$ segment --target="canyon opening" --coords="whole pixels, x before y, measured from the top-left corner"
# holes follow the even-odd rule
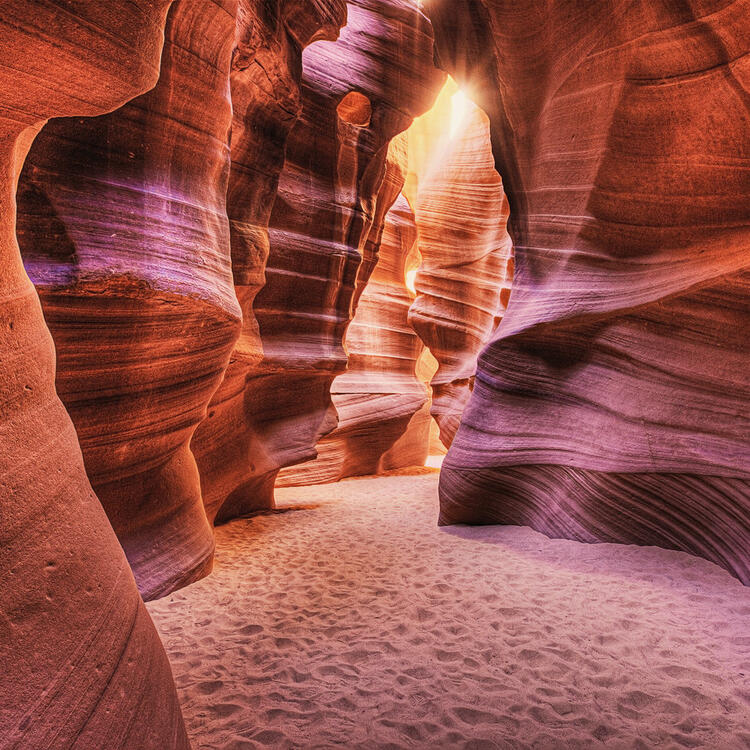
[[[0,750],[248,750],[262,748],[550,748],[749,748],[750,732],[750,1],[571,0],[8,0],[0,8],[2,189],[0,209]]]

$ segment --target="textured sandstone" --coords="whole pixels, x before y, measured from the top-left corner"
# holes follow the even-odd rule
[[[208,418],[200,425],[191,444],[199,464],[205,507],[209,521],[231,516],[235,507],[242,509],[252,507],[259,466],[265,466],[265,449],[254,416],[261,408],[255,401],[259,397],[272,399],[267,406],[273,410],[276,394],[257,392],[247,379],[256,373],[263,356],[263,348],[253,308],[256,295],[265,283],[265,269],[269,251],[268,225],[286,153],[287,138],[301,111],[300,84],[302,73],[302,50],[305,45],[320,39],[335,40],[346,19],[346,3],[342,0],[303,0],[266,7],[261,13],[254,2],[242,0],[238,11],[237,48],[231,70],[231,87],[234,116],[232,131],[231,166],[227,204],[230,226],[232,267],[236,292],[243,312],[242,331],[221,384],[209,406]],[[273,477],[265,494],[272,493]]]
[[[194,443],[204,479],[204,493],[209,516],[221,520],[272,504],[274,482],[279,469],[314,458],[317,440],[337,426],[329,390],[334,377],[343,371],[347,362],[342,342],[356,302],[374,265],[385,216],[398,193],[384,181],[390,139],[407,128],[414,116],[427,110],[441,77],[433,67],[433,45],[430,24],[410,0],[359,0],[347,4],[348,22],[337,42],[323,41],[304,50],[300,118],[291,131],[270,226],[270,253],[266,267],[266,284],[255,300],[265,249],[253,238],[244,249],[232,243],[238,253],[254,253],[245,278],[236,279],[247,322],[236,356]],[[255,312],[262,344],[261,360],[250,310]]]
[[[416,377],[416,365],[423,346],[408,322],[408,312],[414,298],[406,286],[406,268],[416,263],[415,246],[417,233],[412,211],[405,197],[400,196],[387,215],[376,266],[359,300],[356,313],[346,335],[345,346],[348,356],[348,370],[336,378],[331,387],[332,401],[338,415],[338,427],[317,444],[318,459],[280,472],[276,486],[337,481],[345,477],[375,474],[382,470],[423,464],[427,456],[429,424],[429,413],[422,409],[427,403],[427,389]],[[398,453],[384,456],[400,440]]]
[[[750,427],[748,230],[750,134],[747,91],[750,3],[713,0],[692,5],[658,2],[578,4],[567,1],[504,3],[493,0],[432,0],[428,10],[435,24],[441,63],[469,88],[491,119],[495,157],[511,204],[510,228],[515,243],[516,275],[507,314],[480,360],[476,386],[441,477],[441,522],[498,522],[530,525],[549,534],[590,541],[636,542],[680,549],[708,557],[750,584]]]
[[[74,428],[55,392],[54,349],[36,293],[24,271],[14,231],[16,183],[28,148],[46,119],[55,116],[93,116],[111,109],[155,85],[168,2],[120,1],[78,3],[5,1],[0,16],[0,160],[0,495],[0,613],[0,748],[43,748],[93,750],[100,748],[189,748],[166,656],[140,597],[123,552],[87,480]]]
[[[154,89],[105,117],[50,121],[32,147],[19,187],[19,241],[28,273],[37,286],[58,353],[57,389],[76,426],[89,478],[125,550],[144,598],[158,597],[207,573],[212,565],[213,536],[203,508],[198,471],[188,444],[224,371],[239,328],[240,310],[233,290],[225,200],[229,167],[229,134],[232,112],[229,90],[229,68],[233,50],[237,0],[179,0],[169,10],[159,82]]]
[[[442,442],[450,446],[473,387],[478,355],[504,311],[512,276],[512,244],[506,228],[508,212],[501,179],[494,167],[490,139],[489,122],[481,110],[447,85],[433,110],[418,121],[409,132],[412,172],[408,189],[414,200],[422,262],[415,280],[417,296],[409,315],[409,321],[439,363],[432,380],[432,413],[439,425]]]

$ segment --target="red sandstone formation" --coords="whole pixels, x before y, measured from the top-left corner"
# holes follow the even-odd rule
[[[429,414],[421,413],[427,402],[427,388],[416,378],[415,367],[423,345],[408,324],[408,311],[413,299],[405,284],[406,266],[415,262],[416,225],[409,203],[401,195],[388,213],[376,266],[359,301],[356,313],[346,335],[345,346],[348,356],[348,370],[334,380],[331,389],[332,400],[338,415],[338,428],[317,444],[318,459],[284,470],[279,475],[277,486],[337,481],[345,477],[376,474],[383,470],[423,464],[428,454]],[[401,440],[398,454],[392,454],[382,463],[385,455],[409,429],[409,439]]]
[[[93,750],[101,748],[189,748],[168,663],[120,547],[86,477],[74,428],[55,392],[54,350],[37,296],[23,268],[14,232],[16,183],[27,151],[45,120],[54,116],[93,116],[118,106],[156,83],[167,1],[138,0],[77,3],[7,0],[0,14],[0,143],[2,151],[2,191],[0,199],[0,561],[0,748],[19,750],[41,748]]]
[[[409,315],[410,323],[438,361],[438,368],[432,379],[432,413],[439,425],[442,442],[450,446],[473,387],[478,355],[504,310],[512,275],[512,245],[506,229],[507,207],[501,180],[493,165],[488,119],[478,108],[447,87],[433,112],[427,114],[410,132],[410,148],[415,151],[410,191],[414,194],[422,262],[415,280],[417,296]]]
[[[748,170],[750,135],[747,88],[750,2],[710,0],[697,4],[658,2],[576,4],[567,1],[507,3],[492,0],[432,0],[428,9],[437,29],[440,62],[466,85],[491,118],[495,158],[509,197],[517,271],[507,314],[481,358],[475,388],[441,477],[441,523],[494,522],[530,525],[551,535],[589,541],[631,542],[683,549],[713,560],[750,584],[750,348]]]
[[[204,501],[209,520],[232,515],[234,506],[245,507],[243,498],[252,497],[258,467],[264,460],[264,447],[256,435],[257,427],[252,420],[254,391],[247,382],[262,359],[263,351],[253,307],[256,294],[265,283],[265,266],[269,251],[268,225],[286,152],[286,140],[301,110],[300,91],[303,46],[320,39],[335,40],[347,17],[345,0],[303,1],[276,6],[274,12],[259,13],[254,2],[244,0],[240,3],[237,28],[237,48],[232,67],[231,84],[234,119],[232,130],[232,160],[227,205],[230,222],[232,265],[236,292],[243,312],[242,330],[224,378],[209,407],[208,418],[199,426],[192,444],[200,470]],[[269,408],[273,408],[275,394],[263,394],[270,399]],[[272,492],[273,478],[267,492]]]
[[[188,444],[224,371],[239,328],[240,313],[232,283],[225,198],[229,168],[228,140],[232,114],[229,92],[229,70],[233,47],[237,0],[179,0],[169,11],[159,82],[153,90],[105,117],[53,121],[43,130],[31,150],[19,187],[19,242],[29,276],[37,287],[58,353],[57,389],[76,426],[89,478],[125,550],[144,598],[155,598],[206,574],[212,566],[213,536],[203,508],[198,471]]]
[[[356,292],[361,292],[372,268],[385,214],[399,193],[383,187],[389,141],[429,106],[441,76],[433,67],[433,43],[429,23],[411,0],[358,0],[348,3],[348,23],[337,42],[324,42],[308,47],[303,56],[302,111],[289,137],[287,156],[272,217],[266,283],[254,303],[264,355],[258,363],[258,348],[249,308],[259,285],[264,248],[251,234],[258,234],[257,213],[249,218],[252,228],[234,247],[236,254],[253,253],[237,281],[247,323],[236,356],[194,443],[202,473],[208,515],[223,520],[247,511],[272,505],[273,483],[280,468],[314,458],[316,442],[337,425],[329,394],[331,382],[347,365],[342,339],[352,316]]]

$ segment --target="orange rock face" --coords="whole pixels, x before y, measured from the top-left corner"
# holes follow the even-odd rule
[[[127,554],[144,598],[160,596],[209,572],[212,563],[213,537],[203,509],[198,470],[188,444],[222,375],[239,329],[240,312],[232,284],[225,196],[227,187],[231,117],[228,78],[234,40],[236,1],[180,0],[169,12],[159,81],[154,89],[109,115],[99,118],[56,120],[45,127],[32,148],[19,185],[19,241],[27,270],[37,287],[58,353],[57,389],[76,426],[88,475]]]
[[[14,231],[16,186],[29,146],[49,117],[94,116],[118,106],[156,84],[167,2],[150,1],[94,3],[35,3],[15,0],[4,3],[0,20],[0,147],[2,170],[0,201],[0,540],[2,563],[0,575],[0,610],[3,615],[0,649],[0,745],[4,748],[189,748],[166,656],[140,597],[124,554],[87,479],[74,428],[55,391],[54,349],[35,290],[24,271]]]
[[[746,583],[750,582],[750,426],[748,263],[750,186],[746,170],[750,137],[744,81],[748,74],[748,3],[704,2],[691,7],[664,2],[577,4],[561,0],[547,4],[433,0],[428,7],[435,26],[441,63],[463,82],[490,116],[495,157],[511,203],[510,228],[515,243],[516,271],[508,312],[481,357],[475,387],[441,476],[441,522],[497,522],[530,525],[551,535],[590,541],[636,542],[686,550],[720,563]]]
[[[289,135],[286,158],[270,223],[270,254],[265,269],[267,282],[253,303],[264,354],[259,362],[254,329],[245,303],[247,339],[242,338],[228,376],[209,411],[209,418],[196,438],[206,439],[204,491],[209,514],[221,520],[272,504],[272,486],[280,468],[312,459],[319,439],[337,426],[329,392],[333,379],[345,369],[347,359],[342,343],[356,300],[372,270],[386,213],[398,194],[385,183],[387,149],[392,138],[407,128],[414,116],[428,109],[441,77],[433,67],[433,44],[429,23],[414,3],[406,0],[348,2],[348,22],[338,41],[314,44],[304,51],[300,117]],[[259,265],[253,262],[247,276],[249,302],[257,291]],[[264,250],[251,242],[262,259]]]
[[[232,266],[235,288],[243,313],[242,331],[221,384],[209,406],[208,417],[197,430],[192,445],[200,470],[205,507],[209,521],[231,517],[236,510],[253,509],[258,485],[264,498],[258,507],[268,504],[275,478],[267,473],[267,452],[255,414],[262,408],[256,404],[256,394],[268,400],[266,406],[273,410],[277,394],[257,393],[250,383],[263,358],[263,346],[253,308],[256,295],[265,283],[265,269],[269,251],[268,225],[286,153],[287,138],[301,111],[300,89],[303,45],[322,39],[335,40],[340,26],[346,22],[346,4],[341,0],[290,2],[260,13],[253,1],[240,2],[237,29],[237,49],[232,66],[231,86],[234,115],[231,156],[232,160],[227,205],[230,224]]]
[[[407,288],[405,279],[407,267],[416,264],[416,227],[412,211],[405,197],[400,196],[387,214],[376,265],[359,299],[356,312],[345,337],[345,347],[348,357],[348,370],[334,379],[330,395],[338,416],[338,427],[317,444],[317,460],[283,470],[278,477],[277,486],[337,481],[345,477],[375,474],[383,470],[424,463],[427,456],[429,423],[425,416],[413,426],[409,440],[402,440],[399,453],[382,461],[396,441],[403,438],[415,416],[427,402],[427,389],[416,377],[416,365],[423,346],[408,322],[408,311],[414,297]],[[399,163],[400,185],[404,179],[404,167]],[[405,163],[405,151],[400,160]]]
[[[422,262],[415,279],[417,296],[409,314],[409,321],[439,363],[432,380],[432,414],[438,423],[442,442],[450,446],[473,387],[478,355],[504,312],[512,277],[512,244],[506,228],[508,210],[501,179],[494,167],[490,139],[489,123],[485,115],[460,93],[447,86],[433,110],[422,118],[409,133],[413,169],[408,189],[414,196]]]

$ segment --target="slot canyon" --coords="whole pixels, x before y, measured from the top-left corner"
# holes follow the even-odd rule
[[[261,748],[431,749],[750,748],[750,0],[31,0],[3,0],[0,20],[0,750],[257,750]]]

